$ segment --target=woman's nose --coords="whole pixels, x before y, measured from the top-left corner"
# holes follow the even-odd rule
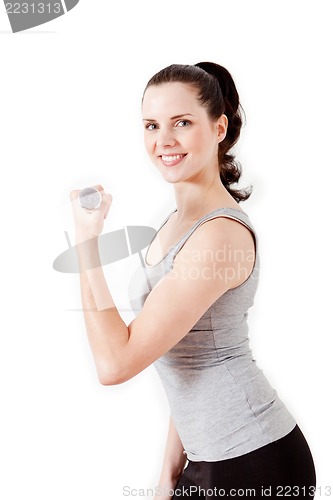
[[[174,146],[176,142],[174,135],[171,130],[167,129],[160,129],[157,136],[156,141],[156,145],[160,147]]]

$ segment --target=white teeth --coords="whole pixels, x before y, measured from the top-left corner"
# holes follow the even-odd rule
[[[179,155],[167,156],[163,155],[161,156],[163,161],[166,162],[172,162],[180,159],[186,155],[183,154],[177,154]]]

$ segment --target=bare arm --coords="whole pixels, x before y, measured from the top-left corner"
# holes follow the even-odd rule
[[[170,489],[174,489],[185,467],[187,459],[184,453],[184,449],[173,421],[172,416],[170,416],[169,427],[163,462],[162,469],[159,481],[159,485],[162,495],[155,496],[154,500],[166,500],[173,497],[166,494]]]
[[[129,339],[129,333],[128,328],[122,319],[114,303],[106,282],[104,274],[100,265],[97,238],[84,241],[84,245],[78,251],[80,266],[80,276],[81,296],[88,339],[95,363],[99,380],[103,384],[109,384],[117,379],[119,370],[120,358]],[[99,267],[89,270],[85,270],[91,266],[92,261],[99,262]]]
[[[101,232],[102,225],[101,218],[105,218],[109,207],[105,201],[102,210],[88,215],[78,206],[74,193],[73,198],[73,208],[77,223],[77,242],[83,242],[78,248],[81,273],[81,294],[88,336],[100,382],[106,385],[119,384],[133,377],[158,359],[180,341],[191,329],[212,304],[224,293],[244,280],[247,276],[239,275],[239,261],[232,255],[245,255],[249,248],[253,248],[252,236],[246,228],[237,222],[224,218],[218,218],[206,222],[196,230],[186,244],[186,252],[181,252],[176,256],[172,270],[163,277],[149,294],[142,310],[129,326],[124,323],[114,303],[106,283],[100,261],[96,234]],[[217,258],[221,248],[229,248],[225,259]],[[250,261],[242,262],[242,269],[247,265],[247,274],[251,273],[252,265]]]

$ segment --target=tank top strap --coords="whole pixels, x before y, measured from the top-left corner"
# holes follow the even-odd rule
[[[207,221],[221,216],[237,220],[247,227],[253,235],[256,249],[257,250],[258,243],[257,236],[249,217],[247,213],[239,209],[234,208],[230,207],[222,207],[215,210],[207,214],[201,218],[191,227],[177,244],[173,247],[168,255],[169,262],[172,262],[177,254],[184,245],[189,238],[198,227],[203,223]]]

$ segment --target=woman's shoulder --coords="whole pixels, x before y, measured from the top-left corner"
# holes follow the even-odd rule
[[[244,217],[239,218],[231,213],[223,213],[218,212],[213,214],[202,220],[191,236],[188,241],[189,245],[196,247],[215,247],[219,248],[221,245],[226,244],[233,246],[253,245],[253,238],[252,233],[247,224],[245,225],[243,221]],[[245,212],[242,213],[246,216]]]
[[[176,274],[184,274],[184,270],[189,274],[200,275],[205,279],[209,276],[212,282],[211,287],[216,282],[216,278],[221,277],[228,281],[228,288],[233,288],[241,284],[249,276],[253,269],[255,261],[255,243],[254,238],[250,230],[245,226],[236,220],[225,217],[215,217],[200,224],[196,229],[177,251],[173,261],[173,268]],[[216,283],[217,288],[220,285]]]

